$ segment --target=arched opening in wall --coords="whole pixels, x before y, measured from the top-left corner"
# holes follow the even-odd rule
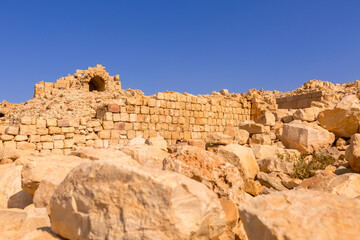
[[[89,91],[95,91],[95,90],[100,92],[101,91],[105,91],[105,84],[104,80],[100,77],[98,76],[96,76],[92,78],[89,83]]]
[[[5,116],[5,114],[0,112],[0,118],[6,117]]]

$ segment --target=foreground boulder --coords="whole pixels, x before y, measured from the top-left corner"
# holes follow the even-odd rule
[[[237,167],[244,181],[245,180],[249,178],[254,179],[256,175],[259,171],[259,167],[256,161],[255,157],[251,148],[234,144],[229,144],[231,145],[222,146],[219,148],[218,155],[222,157],[225,161],[230,163]]]
[[[303,153],[312,153],[317,150],[330,147],[335,140],[335,135],[327,130],[317,126],[294,121],[289,124],[284,124],[282,134],[280,138],[281,142],[283,143],[286,148],[296,149]]]
[[[117,161],[102,160],[93,162],[84,163],[72,170],[62,183],[58,187],[51,201],[51,229],[62,236],[71,239],[192,239],[214,239],[222,233],[225,226],[225,215],[216,194],[209,190],[202,184],[175,173],[125,166]]]
[[[64,179],[68,172],[78,165],[87,160],[77,157],[73,156],[55,155],[45,155],[41,156],[32,156],[27,157],[28,162],[24,164],[21,174],[21,184],[22,188],[30,194],[34,195],[42,179],[49,177],[53,179],[59,179],[60,183]]]
[[[360,210],[359,201],[318,191],[301,189],[289,191],[273,193],[267,195],[259,196],[248,201],[240,207],[240,215],[245,227],[249,239],[254,240],[272,239],[277,240],[296,240],[300,239],[309,240],[327,240],[350,239],[359,239],[360,229],[358,223],[360,220]]]
[[[348,162],[351,168],[355,171],[359,173],[360,173],[360,134],[354,134],[351,139],[350,142],[350,146],[346,149],[346,153],[345,158]]]
[[[354,95],[350,95],[345,97],[336,105],[334,109],[325,110],[318,115],[318,120],[322,127],[334,133],[338,137],[344,137],[349,138],[354,134],[358,132],[360,120],[360,102],[358,98]]]
[[[238,204],[245,200],[244,183],[237,167],[225,161],[219,156],[211,152],[206,151],[196,147],[188,146],[178,146],[173,154],[164,159],[163,166],[163,170],[167,170],[174,171],[205,184],[208,188],[215,192],[219,197],[223,197],[233,201]]]
[[[22,166],[17,166],[13,163],[7,164],[0,165],[0,208],[20,208],[22,209],[32,203],[33,197],[28,193],[21,188],[21,174]]]

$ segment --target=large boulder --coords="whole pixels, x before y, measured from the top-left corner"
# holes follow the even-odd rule
[[[51,201],[51,229],[65,238],[74,239],[201,239],[214,239],[222,233],[225,226],[225,216],[220,203],[216,195],[202,184],[178,174],[164,171],[156,171],[123,165],[117,161],[101,160],[93,162],[84,163],[72,170],[56,190]]]
[[[334,133],[338,137],[344,137],[349,138],[354,134],[358,132],[359,128],[360,118],[360,102],[358,98],[354,95],[350,95],[345,97],[336,105],[334,109],[330,109],[320,112],[318,116],[318,120],[322,127]]]
[[[251,148],[235,144],[231,144],[226,146],[221,146],[218,151],[218,155],[222,157],[225,161],[230,163],[237,167],[239,170],[241,177],[245,180],[249,178],[254,179],[256,175],[259,171],[259,167],[256,161],[255,157]]]
[[[257,121],[257,123],[259,123],[265,126],[274,126],[275,124],[275,117],[273,113],[269,112],[265,112]]]
[[[317,150],[330,147],[335,140],[335,135],[327,130],[315,125],[306,124],[300,122],[294,121],[288,124],[284,124],[282,134],[280,138],[281,142],[283,143],[286,148],[296,149],[303,153],[312,153]]]
[[[21,174],[22,166],[17,166],[13,163],[7,164],[0,165],[0,208],[20,208],[22,209],[32,203],[33,197],[28,193],[21,188]]]
[[[139,143],[139,145],[127,146],[120,149],[122,152],[129,156],[142,166],[147,167],[156,168],[161,170],[163,161],[169,154],[169,153],[156,146],[152,146],[144,144],[140,145]]]
[[[360,134],[354,134],[351,138],[349,147],[346,150],[345,158],[348,162],[351,168],[355,171],[359,173],[360,173]]]
[[[180,173],[190,178],[198,181],[206,185],[210,189],[216,193],[219,197],[223,197],[233,201],[238,204],[245,200],[244,183],[237,167],[225,161],[219,156],[211,152],[206,151],[196,147],[188,146],[179,146],[174,153],[165,158],[163,164],[163,170],[168,170]]]
[[[357,223],[360,221],[360,208],[359,201],[323,192],[303,189],[272,193],[268,195],[263,195],[249,200],[240,206],[240,215],[250,240],[261,240],[265,239],[272,240],[296,240],[300,239],[323,240],[354,239],[359,239],[360,229]]]
[[[81,163],[89,160],[81,158],[74,156],[69,156],[50,154],[52,155],[35,156],[31,156],[27,157],[28,162],[24,164],[21,174],[21,184],[22,188],[30,194],[34,195],[42,179],[49,177],[54,179],[54,178],[61,182],[70,171],[75,167]]]
[[[1,223],[0,228],[0,239],[15,240],[37,240],[44,239],[48,240],[57,239],[62,239],[54,235],[50,230],[50,221],[45,209],[37,208],[31,208],[23,210],[19,209],[4,209],[0,210],[0,219]]]
[[[213,145],[224,145],[232,143],[233,139],[233,137],[229,135],[221,133],[212,133],[207,136],[205,140],[206,144]]]
[[[251,120],[247,120],[245,121],[244,121],[239,124],[239,128],[247,131],[251,134],[259,134],[267,132],[271,131],[269,126],[265,126],[259,123],[255,123],[255,122]]]
[[[360,196],[360,174],[354,173],[349,173],[343,174],[338,176],[330,172],[322,171],[315,175],[315,176],[305,180],[300,184],[300,188],[301,187],[314,190],[324,191],[338,195],[350,198],[355,198]]]
[[[145,143],[151,146],[153,146],[161,149],[165,151],[167,151],[167,146],[168,146],[167,142],[163,137],[159,136],[155,137],[153,137],[146,139]]]
[[[311,108],[299,109],[294,112],[293,115],[294,120],[298,120],[312,122],[316,120],[318,115],[321,110],[320,108],[312,107]]]

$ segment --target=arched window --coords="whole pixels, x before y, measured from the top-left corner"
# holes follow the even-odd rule
[[[101,91],[105,91],[105,84],[104,80],[100,77],[98,76],[96,76],[92,78],[89,83],[89,91],[95,91],[95,90],[100,92]]]

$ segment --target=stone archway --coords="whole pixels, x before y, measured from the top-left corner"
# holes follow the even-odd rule
[[[101,77],[97,76],[96,76],[92,78],[91,79],[89,82],[89,91],[97,91],[102,92],[100,91],[105,91],[105,82]]]

